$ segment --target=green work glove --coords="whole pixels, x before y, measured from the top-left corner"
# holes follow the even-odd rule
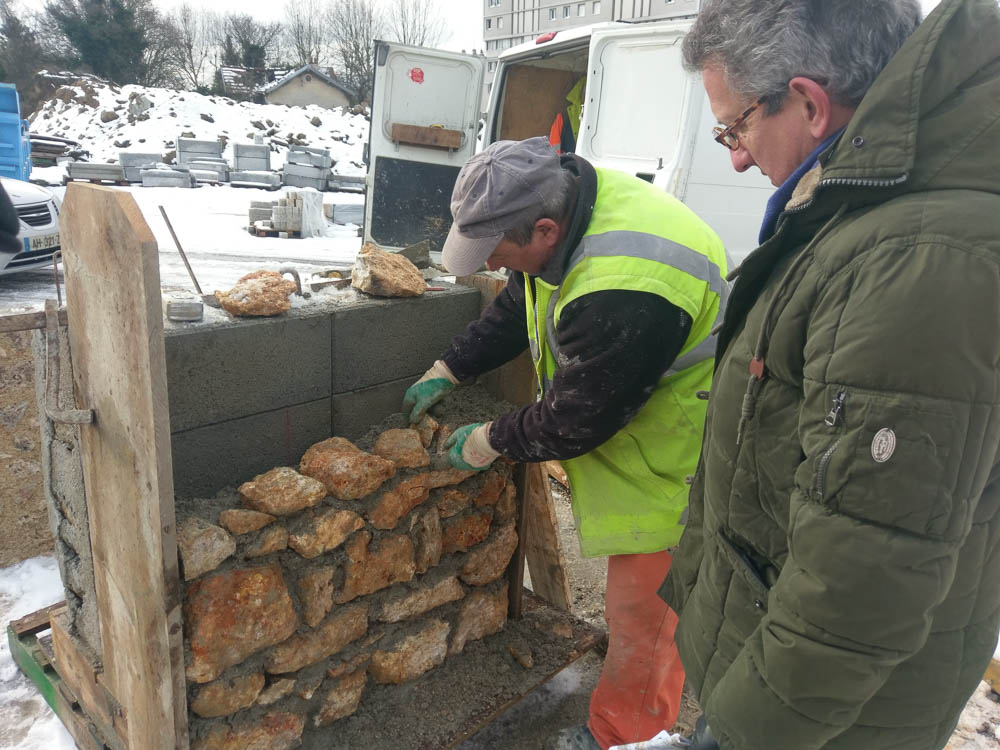
[[[489,467],[492,462],[501,455],[498,451],[494,450],[489,442],[489,432],[492,422],[471,424],[460,427],[449,437],[445,444],[446,448],[450,449],[448,454],[449,460],[453,467],[466,471],[481,471]]]
[[[409,411],[409,422],[413,424],[420,421],[431,406],[444,398],[454,389],[458,382],[447,366],[443,361],[438,360],[432,366],[421,378],[408,388],[404,396],[403,405],[403,412]]]

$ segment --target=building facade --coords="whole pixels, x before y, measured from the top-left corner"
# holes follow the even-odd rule
[[[506,49],[531,40],[542,34],[600,22],[617,21],[643,21],[663,19],[696,13],[699,0],[482,0],[484,9],[483,32],[487,62],[486,81],[488,90],[491,86],[498,56]]]

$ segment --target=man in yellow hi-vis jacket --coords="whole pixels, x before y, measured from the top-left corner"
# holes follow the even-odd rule
[[[721,240],[698,218],[675,198],[630,175],[596,168],[576,155],[559,156],[543,137],[520,142],[500,141],[469,160],[459,176],[452,197],[453,226],[443,249],[443,264],[460,276],[483,266],[514,270],[503,292],[408,392],[404,401],[413,422],[459,382],[502,365],[530,346],[541,392],[539,402],[485,424],[461,426],[451,437],[451,462],[462,469],[484,469],[499,455],[526,462],[561,460],[569,478],[582,553],[609,556],[606,610],[610,639],[602,677],[592,697],[589,726],[563,730],[547,748],[597,748],[649,739],[676,721],[684,675],[672,639],[677,617],[655,595],[681,531],[688,492],[686,478],[695,472],[705,414],[705,394],[713,369],[713,327],[721,320],[726,262]]]

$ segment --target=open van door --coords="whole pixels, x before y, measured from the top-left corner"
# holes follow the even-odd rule
[[[485,62],[482,57],[379,41],[376,46],[375,69],[367,163],[364,239],[387,249],[397,249],[429,238],[432,251],[440,251],[451,225],[450,197],[460,169],[476,150]]]
[[[687,155],[685,133],[694,92],[694,79],[682,69],[681,42],[691,22],[681,20],[633,25],[611,24],[595,26],[591,35],[584,110],[575,152],[593,163],[639,176],[650,181],[658,171],[674,172],[680,168]]]

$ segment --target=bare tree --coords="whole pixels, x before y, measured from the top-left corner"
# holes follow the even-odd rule
[[[271,59],[278,53],[282,28],[280,23],[258,21],[248,14],[227,14],[224,24],[225,34],[230,37],[238,53],[240,62],[244,67],[262,70]]]
[[[330,26],[326,22],[328,0],[286,0],[284,33],[286,38],[286,51],[294,57],[292,61],[300,65],[326,63],[330,58],[331,36]]]
[[[178,45],[176,51],[178,71],[186,88],[194,90],[207,83],[208,65],[218,41],[220,22],[218,15],[202,8],[196,8],[186,2],[175,10],[171,18],[178,36]]]
[[[385,30],[383,14],[372,0],[336,0],[330,9],[328,21],[332,33],[340,79],[356,90],[361,101],[369,101],[374,70],[375,40],[383,36]]]
[[[437,46],[449,36],[444,18],[439,8],[438,0],[389,0],[386,21],[387,34],[391,39],[406,44],[431,47]]]

